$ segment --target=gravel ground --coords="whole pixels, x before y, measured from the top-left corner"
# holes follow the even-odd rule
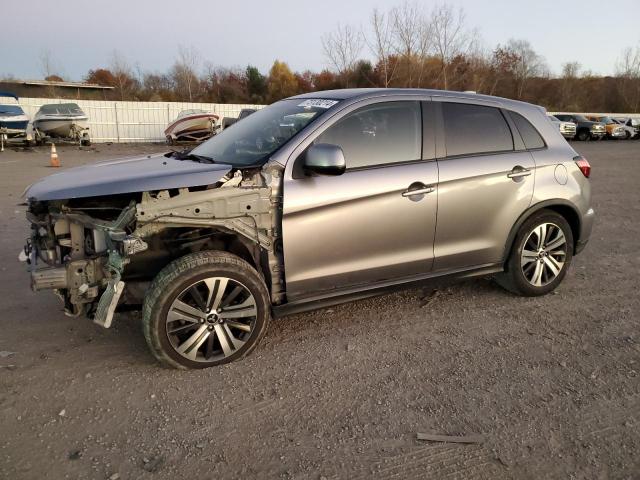
[[[638,270],[640,263],[640,141],[575,143],[575,148],[588,157],[593,167],[594,206],[598,215],[591,242],[584,253],[576,257],[564,284],[548,297],[525,299],[508,294],[488,280],[469,281],[435,291],[413,290],[276,320],[254,354],[238,363],[204,371],[182,372],[161,368],[148,353],[137,314],[118,314],[113,328],[107,331],[85,320],[65,317],[54,294],[30,292],[27,273],[16,257],[28,232],[19,196],[26,185],[48,173],[48,150],[0,153],[0,329],[0,477],[14,479],[51,478],[113,479],[146,478],[288,478],[300,479],[437,478],[538,479],[543,478],[640,479],[640,304]],[[162,149],[158,146],[98,146],[92,149],[58,148],[63,167]],[[482,434],[482,444],[429,443],[416,440],[416,432],[447,434]]]

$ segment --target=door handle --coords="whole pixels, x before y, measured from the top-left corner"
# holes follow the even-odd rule
[[[515,179],[531,175],[531,170],[518,166],[516,166],[507,175],[508,178]]]
[[[434,192],[435,191],[435,187],[429,186],[417,189],[409,189],[401,193],[403,197],[408,197],[418,195],[422,195]]]

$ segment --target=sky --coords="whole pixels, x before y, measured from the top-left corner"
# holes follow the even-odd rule
[[[293,70],[320,70],[328,66],[322,51],[321,37],[341,23],[367,28],[373,7],[384,11],[401,4],[403,0],[296,0],[126,0],[90,0],[81,2],[68,0],[31,0],[27,3],[10,0],[0,0],[2,16],[0,31],[0,76],[11,75],[19,79],[43,78],[42,53],[48,51],[55,68],[68,80],[82,80],[88,70],[108,66],[115,49],[133,66],[138,65],[142,71],[164,72],[175,62],[179,45],[196,48],[203,64],[243,68],[250,63],[266,73],[275,59],[285,60]],[[616,61],[625,47],[640,45],[640,0],[620,0],[613,2],[593,0],[448,0],[448,4],[465,9],[467,27],[478,29],[488,49],[513,37],[529,40],[537,52],[545,57],[552,73],[559,74],[563,63],[576,60],[586,70],[603,75],[614,74]],[[430,11],[436,1],[416,0],[417,4]],[[369,56],[365,48],[362,56]]]

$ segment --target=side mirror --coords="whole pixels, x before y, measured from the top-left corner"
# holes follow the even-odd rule
[[[304,160],[303,169],[306,174],[312,173],[322,175],[335,176],[343,174],[346,169],[346,163],[342,148],[336,145],[326,144],[318,144],[310,146],[307,151]]]

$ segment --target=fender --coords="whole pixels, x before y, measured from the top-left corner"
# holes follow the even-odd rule
[[[567,200],[563,199],[550,199],[534,204],[522,213],[512,227],[506,241],[503,257],[503,264],[506,264],[507,261],[517,234],[522,224],[535,213],[545,208],[560,206],[571,209],[575,215],[575,219],[566,219],[569,223],[571,225],[574,237],[574,250],[579,241],[579,237],[581,229],[581,217],[579,211],[575,205]],[[577,225],[573,225],[574,220],[577,220]]]

